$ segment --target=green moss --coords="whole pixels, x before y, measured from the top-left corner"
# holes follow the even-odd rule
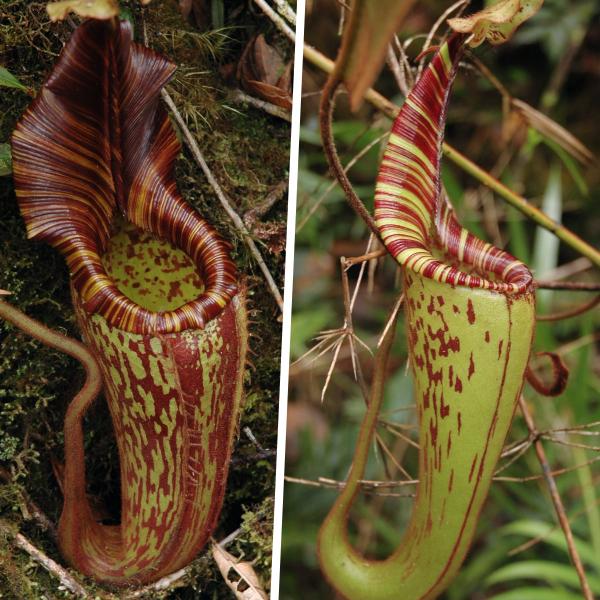
[[[242,519],[242,531],[236,543],[239,549],[238,552],[245,555],[245,560],[252,561],[255,568],[270,569],[271,565],[273,526],[273,517],[272,519],[274,505],[273,498],[269,497],[263,500],[254,510],[249,510],[244,513]],[[248,556],[248,550],[253,554]]]

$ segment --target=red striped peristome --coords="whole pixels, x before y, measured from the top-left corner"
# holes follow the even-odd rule
[[[375,220],[386,248],[403,267],[435,280],[452,285],[486,289],[508,294],[523,293],[531,287],[532,277],[526,266],[508,253],[480,240],[461,226],[441,189],[440,174],[440,160],[448,98],[462,52],[465,35],[453,34],[440,48],[405,101],[394,123],[377,179],[375,194]]]
[[[88,20],[77,29],[65,47],[52,73],[18,124],[12,138],[13,164],[17,196],[30,238],[47,241],[65,255],[75,289],[79,292],[88,311],[102,315],[113,325],[134,333],[166,333],[201,327],[218,315],[236,292],[236,269],[229,255],[229,247],[178,193],[174,178],[174,162],[180,147],[167,115],[159,104],[160,90],[173,74],[175,66],[161,55],[132,42],[132,26],[127,22]],[[170,242],[191,257],[204,280],[205,288],[197,298],[173,310],[155,312],[140,306],[121,293],[106,272],[101,259],[112,233],[114,216],[119,211],[138,227]]]

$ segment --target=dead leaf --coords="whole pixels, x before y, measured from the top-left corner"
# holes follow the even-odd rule
[[[63,0],[47,4],[47,11],[52,22],[64,20],[71,11],[82,17],[86,17],[98,19],[109,19],[119,14],[118,0]]]
[[[594,161],[594,157],[593,153],[568,131],[556,122],[544,114],[522,101],[517,99],[512,99],[511,104],[513,108],[527,123],[541,134],[555,142],[578,161],[587,166]]]
[[[60,0],[60,1],[47,4],[47,11],[52,22],[64,20],[71,11],[84,18],[93,18],[103,20],[118,16],[119,12],[119,7],[118,0]],[[145,5],[149,4],[152,0],[140,0],[141,4]]]
[[[259,97],[264,100],[290,111],[292,107],[292,96],[291,92],[292,86],[292,63],[285,64],[277,50],[266,42],[264,35],[260,34],[250,40],[241,57],[238,65],[237,76],[243,88],[248,92]]]
[[[291,60],[287,65],[283,72],[283,73],[277,82],[278,87],[285,89],[289,89],[291,90],[293,82],[293,65]]]
[[[468,44],[473,47],[480,45],[485,39],[495,46],[505,42],[511,37],[518,26],[535,14],[543,4],[543,0],[501,0],[495,4],[470,16],[453,18],[448,20],[450,27],[460,33],[472,33],[473,37]]]
[[[236,598],[240,600],[268,600],[268,596],[264,590],[251,564],[252,563],[239,561],[232,555],[226,551],[217,544],[213,544],[211,549],[213,557],[227,585],[234,593]]]
[[[178,4],[179,6],[179,10],[182,15],[185,19],[188,19],[192,10],[192,0],[179,0]]]
[[[210,2],[207,0],[179,0],[179,11],[185,19],[198,29],[202,31],[208,30],[211,26],[211,21],[212,23]]]
[[[382,68],[388,46],[394,35],[414,4],[414,0],[355,0],[352,5],[348,21],[343,34],[341,48],[336,63],[336,69],[348,89],[351,110],[358,109],[366,92],[374,82]]]

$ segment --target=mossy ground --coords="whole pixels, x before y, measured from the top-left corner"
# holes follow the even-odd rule
[[[271,188],[287,178],[290,126],[253,108],[231,104],[226,93],[234,83],[225,80],[226,64],[235,64],[249,38],[260,31],[285,48],[269,22],[240,1],[227,3],[226,29],[201,33],[180,17],[175,0],[154,2],[144,11],[150,46],[168,55],[178,66],[177,74],[168,88],[196,137],[215,176],[240,214],[260,203]],[[208,182],[185,150],[177,161],[176,174],[181,193],[232,243],[235,260],[250,285],[249,308],[252,312],[251,363],[247,375],[247,396],[231,467],[226,498],[215,538],[221,539],[242,525],[242,532],[228,551],[254,563],[265,585],[269,584],[274,480],[274,458],[256,459],[258,450],[242,430],[248,426],[263,448],[276,449],[280,343],[277,307],[241,237],[229,221]],[[62,498],[52,471],[52,459],[62,460],[62,424],[67,405],[83,381],[80,365],[0,322],[0,466],[4,475],[10,474],[14,483],[0,485],[0,520],[6,526],[20,531],[45,553],[60,562],[61,558],[50,536],[28,517],[19,495],[23,489],[54,523],[60,515]],[[47,245],[28,241],[16,202],[11,177],[0,178],[0,288],[12,291],[10,301],[32,316],[69,335],[78,336],[68,290],[69,276],[61,256]],[[33,90],[40,88],[76,21],[52,25],[46,17],[44,1],[12,0],[0,4],[0,52],[2,65]],[[89,492],[105,501],[110,512],[118,510],[118,461],[107,409],[101,399],[90,412],[85,436]],[[22,552],[13,548],[9,534],[0,533],[0,598],[57,598],[70,596],[43,569]],[[186,585],[161,595],[166,598],[231,598],[231,594],[207,551],[196,559]],[[0,95],[0,142],[6,141],[31,97],[21,91],[3,89]],[[284,257],[262,248],[263,255],[279,286],[283,285]],[[138,3],[122,3],[134,23],[137,39],[141,39],[142,21]],[[287,208],[281,199],[266,218],[284,224]],[[105,593],[88,580],[90,593],[101,597]]]

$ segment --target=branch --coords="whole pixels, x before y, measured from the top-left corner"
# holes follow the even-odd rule
[[[238,89],[233,91],[229,96],[233,102],[248,104],[263,111],[268,114],[282,119],[291,122],[291,113],[284,108],[249,95]]]
[[[548,281],[542,281],[536,280],[534,284],[536,288],[545,289],[577,291],[585,291],[583,292],[595,291],[600,292],[600,283],[576,282]]]
[[[0,522],[0,528],[2,532],[10,536],[13,540],[14,545],[28,554],[31,558],[37,562],[52,575],[57,578],[64,587],[79,598],[90,598],[84,587],[64,568],[31,543],[27,538],[20,533],[16,533],[7,525],[3,522]]]
[[[268,16],[275,26],[293,43],[295,43],[295,33],[287,24],[269,5],[265,0],[254,0],[255,4],[261,9],[266,16]]]
[[[541,439],[536,439],[534,445],[556,512],[568,546],[568,550],[580,581],[581,587],[585,600],[595,600],[588,583],[582,562],[577,551],[568,519],[545,453]],[[537,438],[538,434],[535,424],[524,399],[522,395],[519,396],[519,405],[527,426],[532,436]]]
[[[184,579],[192,569],[188,566],[187,566],[158,580],[152,584],[134,591],[122,597],[126,600],[144,597],[153,592],[159,592],[174,589],[185,584]]]
[[[286,0],[274,0],[274,4],[275,4],[280,15],[287,19],[292,25],[296,26],[296,15],[294,11],[287,2]]]

